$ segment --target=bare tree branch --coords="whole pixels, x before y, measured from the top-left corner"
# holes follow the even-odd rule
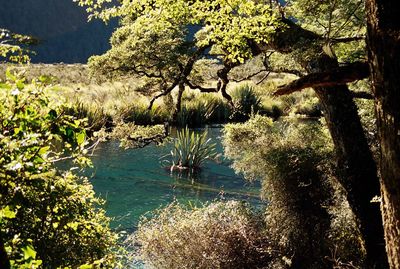
[[[160,93],[155,96],[152,98],[148,107],[148,110],[151,110],[155,101],[159,98],[168,94],[179,84],[179,80],[175,80],[172,84]]]
[[[360,92],[351,92],[351,93],[353,97],[353,98],[362,99],[372,100],[374,99],[374,95],[371,93],[362,91]]]
[[[284,95],[299,91],[306,88],[325,87],[349,83],[354,81],[363,79],[369,77],[369,71],[368,64],[364,62],[357,62],[336,69],[329,72],[313,73],[300,78],[291,82],[291,83],[278,87],[278,90],[273,94],[276,96]]]
[[[238,83],[241,82],[248,80],[264,72],[268,72],[269,71],[265,69],[261,69],[263,70],[260,70],[243,78],[239,79],[234,79],[232,78],[231,80]]]
[[[365,40],[366,37],[364,36],[355,36],[353,37],[346,37],[332,38],[330,41],[333,43],[346,43],[356,41],[360,41]]]
[[[262,83],[265,79],[267,79],[271,72],[266,73],[263,77],[264,78],[261,78],[257,83],[256,81],[256,85],[258,85]]]
[[[225,62],[223,68],[217,71],[217,74],[219,78],[218,85],[218,91],[221,91],[222,96],[226,99],[231,107],[234,107],[233,101],[231,96],[227,93],[227,86],[229,82],[228,74],[234,67],[239,65],[239,63],[238,62],[234,63],[230,62]]]
[[[150,102],[148,109],[150,110],[157,99],[168,94],[178,85],[182,82],[184,82],[190,74],[193,68],[193,66],[196,61],[207,49],[211,47],[211,44],[209,45],[198,48],[196,52],[195,51],[184,66],[180,63],[178,63],[178,67],[180,68],[180,73],[179,77],[175,79],[173,83],[167,88],[157,95],[153,97],[151,101]]]
[[[203,87],[199,85],[195,85],[191,83],[188,79],[185,79],[185,83],[192,89],[197,89],[201,91],[202,92],[207,93],[218,92],[218,88],[213,88]]]
[[[169,134],[169,129],[168,131],[169,125],[164,124],[164,132],[161,134],[157,134],[153,136],[149,137],[132,137],[128,136],[127,139],[135,143],[136,147],[139,148],[143,148],[152,143],[159,144],[161,144],[164,140]]]

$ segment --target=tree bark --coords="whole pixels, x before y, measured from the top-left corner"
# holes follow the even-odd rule
[[[396,1],[382,0],[367,0],[366,5],[368,24],[368,51],[370,67],[372,79],[372,87],[375,97],[375,106],[381,151],[380,167],[381,171],[381,182],[382,211],[384,226],[386,247],[390,268],[395,269],[400,269],[400,21],[398,17],[400,13],[400,7]]]
[[[327,124],[334,143],[337,161],[337,166],[339,170],[341,183],[347,191],[347,198],[352,209],[360,223],[361,232],[364,238],[367,255],[366,267],[373,268],[379,263],[384,266],[386,258],[384,246],[383,234],[383,230],[379,205],[371,202],[372,198],[380,193],[379,182],[377,174],[377,168],[365,136],[351,92],[345,84],[332,87],[316,87],[314,89],[321,103]],[[315,58],[312,64],[313,68],[310,72],[325,72],[337,68],[338,64],[337,60],[326,55],[322,54]]]
[[[0,234],[0,268],[3,269],[10,269],[10,264],[5,248],[3,240],[1,233]]]
[[[345,66],[336,68],[336,69],[325,72],[317,72],[306,75],[287,84],[278,87],[278,90],[273,94],[276,96],[288,94],[295,92],[300,91],[306,88],[325,87],[330,87],[338,85],[342,85],[369,77],[369,68],[367,62],[356,62]]]
[[[181,110],[182,102],[182,97],[185,89],[185,85],[183,83],[179,83],[178,88],[178,92],[176,105],[175,110],[173,116],[173,121],[176,122],[177,118],[178,115]]]

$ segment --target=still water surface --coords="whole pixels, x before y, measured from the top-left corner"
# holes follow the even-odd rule
[[[171,145],[161,146],[151,145],[141,149],[133,149],[125,150],[119,147],[119,142],[111,141],[102,144],[98,147],[92,159],[95,168],[88,171],[91,177],[96,193],[106,200],[105,208],[108,216],[113,217],[112,228],[134,231],[140,216],[163,205],[170,203],[175,199],[185,203],[189,201],[198,203],[220,199],[235,199],[247,201],[256,206],[260,206],[264,203],[259,199],[259,185],[246,182],[242,176],[235,174],[228,160],[222,158],[220,162],[207,162],[199,174],[191,176],[172,173],[162,163],[159,158],[170,153]],[[217,145],[217,150],[222,153],[221,136],[221,128],[209,128],[209,135]]]

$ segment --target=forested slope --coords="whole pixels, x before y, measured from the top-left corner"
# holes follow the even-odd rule
[[[32,62],[54,63],[54,62],[77,63],[85,63],[88,57],[95,54],[101,54],[109,48],[109,38],[116,23],[112,23],[106,27],[102,22],[96,21],[87,23],[87,15],[84,9],[78,6],[70,0],[20,0],[16,1],[4,0],[0,0],[0,28],[6,28],[15,32],[25,34],[32,35],[40,39],[40,44],[33,49],[38,53],[32,57]]]

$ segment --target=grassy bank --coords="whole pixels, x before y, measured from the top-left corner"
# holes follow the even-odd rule
[[[111,127],[121,122],[134,122],[139,125],[152,125],[172,121],[177,97],[177,88],[170,94],[156,100],[152,108],[148,109],[151,97],[156,92],[144,79],[136,78],[127,78],[116,81],[101,81],[91,78],[86,65],[76,64],[77,65],[57,64],[51,65],[38,64],[26,66],[11,66],[12,69],[24,75],[28,80],[41,76],[47,76],[56,85],[53,92],[56,100],[73,104],[73,109],[69,112],[81,118],[88,118],[90,130],[98,130],[103,127]],[[272,94],[278,86],[290,80],[288,76],[273,74],[268,80],[257,85],[251,80],[240,82],[230,82],[227,92],[232,96],[235,106],[231,107],[219,93],[201,93],[195,90],[186,89],[182,98],[181,110],[177,115],[175,124],[179,126],[201,126],[207,124],[217,124],[231,122],[241,122],[247,120],[251,114],[260,114],[269,116],[276,119],[280,117],[295,114],[307,117],[319,117],[321,114],[317,98],[311,90],[282,97],[273,97]],[[237,77],[244,77],[249,70],[243,70],[232,73]],[[6,69],[5,65],[0,65],[0,74],[6,73],[1,71]],[[209,84],[216,84],[215,80],[210,77]]]

